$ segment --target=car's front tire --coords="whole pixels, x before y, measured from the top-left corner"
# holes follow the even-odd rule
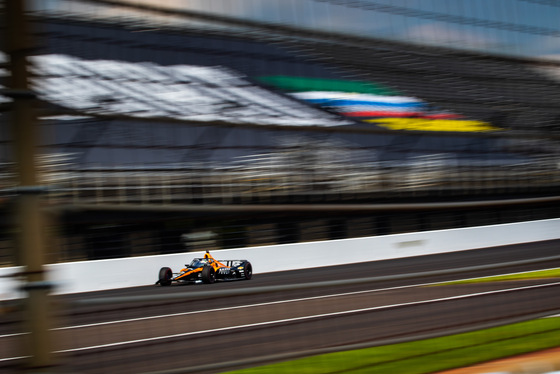
[[[172,281],[170,280],[173,278],[173,274],[171,268],[167,267],[160,268],[158,280],[159,278],[159,284],[162,286],[167,286],[171,285]]]
[[[201,278],[204,284],[211,284],[215,282],[216,278],[215,273],[213,268],[209,266],[205,266],[202,271],[201,274]]]

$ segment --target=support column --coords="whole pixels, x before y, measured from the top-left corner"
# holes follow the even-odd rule
[[[27,295],[24,301],[24,315],[26,338],[24,342],[24,355],[29,357],[26,368],[30,372],[43,372],[52,366],[50,332],[50,303],[49,299],[50,283],[46,280],[44,267],[45,259],[44,246],[45,242],[41,212],[41,194],[44,190],[39,184],[37,169],[37,149],[38,133],[33,112],[35,97],[28,84],[27,58],[32,45],[26,17],[26,0],[6,0],[3,2],[7,37],[5,41],[6,51],[9,57],[10,80],[5,95],[12,98],[11,124],[12,128],[14,159],[16,165],[18,192],[16,204],[17,225],[19,234],[16,257],[19,265],[23,266],[24,288]]]

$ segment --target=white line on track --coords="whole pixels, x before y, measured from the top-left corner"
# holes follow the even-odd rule
[[[231,306],[224,308],[219,308],[195,311],[160,315],[154,316],[134,318],[81,325],[69,326],[56,328],[55,330],[66,330],[115,324],[122,323],[142,321],[161,318],[175,317],[196,314],[204,314],[212,312],[218,312],[226,310],[250,308],[261,306],[289,303],[301,301],[315,300],[322,299],[370,293],[388,291],[416,287],[430,286],[447,283],[451,281],[445,281],[443,282],[436,282],[424,283],[401,286],[382,288],[371,290],[356,291],[318,296],[306,297],[295,299],[272,301],[265,303],[250,304],[246,305]],[[493,277],[505,276],[528,273],[526,272],[518,272],[516,273],[510,273],[491,276]],[[468,278],[457,280],[460,281],[465,281],[491,277],[479,277],[475,278]],[[558,268],[551,268],[549,269],[543,269],[538,271],[555,270]]]
[[[3,362],[17,360],[26,359],[30,357],[28,356],[19,356],[21,357],[16,357],[4,358],[0,359],[0,362]]]
[[[322,318],[327,317],[347,315],[357,313],[371,311],[388,309],[398,307],[425,304],[444,301],[464,299],[474,297],[537,288],[556,285],[560,285],[560,282],[511,288],[503,290],[496,290],[427,300],[372,307],[345,311],[328,313],[270,321],[213,329],[182,333],[113,343],[57,351],[54,353],[67,353],[128,345],[134,344],[203,334],[236,330],[253,327],[268,326],[292,322]],[[266,303],[249,305],[236,307],[237,308],[245,308],[254,306],[275,304],[279,303],[330,297],[349,295],[370,292],[377,292],[385,290],[404,288],[414,286],[403,286],[374,290],[367,290],[340,294],[320,296],[308,298],[296,299]],[[106,322],[94,325],[82,325],[82,327],[90,327],[98,325],[120,323],[173,316],[224,310],[221,308],[204,311],[189,312],[173,314],[162,316],[156,316],[116,321]],[[0,362],[5,361],[21,359],[25,357],[0,358]],[[81,326],[71,326],[59,329],[77,328]],[[226,308],[230,310],[233,308]]]
[[[134,318],[130,319],[101,322],[98,323],[61,327],[54,330],[62,330],[82,328],[131,322],[154,319],[188,315],[197,314],[204,314],[226,310],[249,308],[261,306],[296,302],[346,296],[369,293],[373,293],[387,291],[417,287],[428,286],[448,283],[451,281],[446,281],[442,282],[434,282],[384,288],[379,289],[356,291],[350,292],[309,297],[260,303],[227,307],[196,311],[185,312],[170,314]],[[509,273],[494,276],[506,276],[527,273],[525,272],[519,272],[517,273]],[[463,281],[479,279],[480,278],[465,278],[458,281]],[[558,268],[552,268],[550,269],[542,269],[542,271],[556,269]]]
[[[140,321],[145,320],[171,317],[198,314],[206,314],[212,312],[217,312],[226,310],[250,308],[255,307],[304,301],[347,296],[359,294],[379,292],[398,289],[402,289],[412,287],[421,286],[423,285],[416,285],[412,286],[402,286],[371,290],[365,290],[334,294],[300,298],[259,303],[235,306],[230,306],[222,308],[218,308],[203,310],[177,313],[136,318],[103,322],[91,324],[62,327],[54,330],[61,330],[92,327],[106,325]]]
[[[212,312],[217,312],[226,310],[250,308],[262,306],[296,302],[329,298],[340,297],[360,294],[371,293],[426,286],[436,285],[451,282],[445,281],[443,282],[434,282],[384,288],[378,289],[357,291],[301,298],[275,301],[235,306],[230,306],[223,308],[217,308],[204,310],[184,312],[152,316],[134,318],[110,321],[79,325],[69,326],[54,328],[53,331],[85,328],[124,323],[143,321],[147,320],[165,318],[197,314],[206,314]],[[5,338],[23,335],[28,333],[16,333],[12,334],[0,335],[0,339]],[[512,273],[497,275],[498,276],[505,276],[526,273],[521,271],[520,273]],[[479,278],[467,278],[456,281],[474,280]],[[542,269],[545,270],[553,270],[551,269]]]
[[[156,319],[173,317],[197,314],[206,314],[212,312],[217,312],[227,310],[240,309],[271,305],[321,299],[354,295],[359,294],[380,292],[393,290],[432,285],[439,283],[429,283],[392,287],[370,290],[366,290],[317,296],[267,302],[226,307],[194,311],[176,313],[143,317],[142,317],[94,323],[90,324],[77,325],[54,328],[53,331],[95,327],[116,324],[142,321]],[[27,333],[13,333],[15,334],[0,335],[0,338],[19,336]]]
[[[442,298],[381,306],[357,309],[345,311],[319,314],[308,316],[291,318],[250,324],[198,331],[169,335],[128,341],[105,344],[101,345],[63,350],[54,353],[67,353],[87,350],[120,346],[138,343],[183,337],[203,334],[215,332],[219,332],[235,330],[252,327],[267,326],[297,321],[301,321],[326,317],[339,316],[363,312],[387,309],[398,307],[414,305],[418,305],[444,301],[463,299],[478,296],[488,295],[507,292],[538,288],[554,285],[560,285],[560,281],[543,285],[536,285],[520,287],[503,290],[497,290]]]

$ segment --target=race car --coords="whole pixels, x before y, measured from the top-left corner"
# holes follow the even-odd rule
[[[157,284],[164,286],[168,286],[174,283],[193,283],[200,282],[208,284],[214,283],[217,280],[250,280],[252,277],[252,266],[250,262],[246,260],[217,260],[213,258],[207,250],[203,258],[195,258],[178,273],[173,273],[170,267],[164,267],[160,269]]]

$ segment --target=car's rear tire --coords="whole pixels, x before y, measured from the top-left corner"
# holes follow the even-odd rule
[[[252,277],[252,266],[250,262],[246,262],[244,265],[244,279],[246,280],[250,280]]]
[[[205,266],[202,271],[201,274],[201,278],[204,284],[210,284],[214,283],[216,279],[215,272],[213,268],[209,266]]]
[[[159,272],[159,284],[162,286],[167,286],[171,285],[172,281],[170,280],[173,278],[173,274],[171,268],[167,267],[162,267]]]

